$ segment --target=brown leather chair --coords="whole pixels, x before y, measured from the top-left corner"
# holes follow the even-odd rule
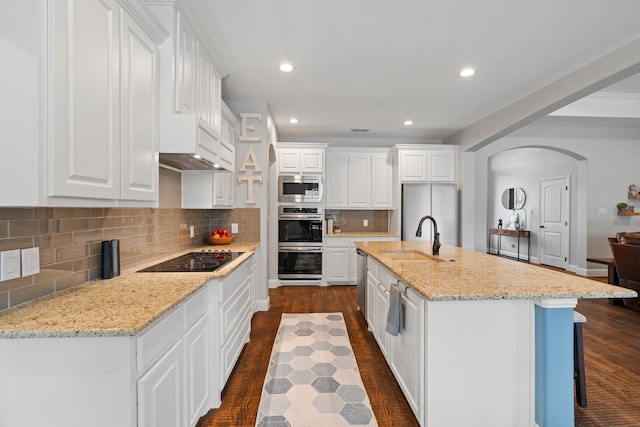
[[[620,281],[620,286],[634,290],[640,294],[640,232],[635,232],[631,233],[618,233],[615,240],[609,238],[609,242]],[[624,304],[640,310],[640,297],[635,298],[624,298]]]

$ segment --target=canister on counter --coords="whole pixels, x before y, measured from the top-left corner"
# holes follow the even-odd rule
[[[102,241],[102,279],[108,279],[112,277],[112,260],[111,241]]]

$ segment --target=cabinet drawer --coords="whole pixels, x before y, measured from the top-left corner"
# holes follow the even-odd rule
[[[219,299],[221,303],[225,303],[231,296],[235,294],[238,288],[244,285],[246,278],[250,276],[250,262],[245,262],[240,266],[228,276],[222,280],[220,289],[221,295],[220,293]]]
[[[185,329],[185,305],[181,304],[180,306],[168,313],[137,337],[136,344],[137,373],[144,371],[172,345],[179,339]]]
[[[248,276],[244,283],[237,288],[235,293],[222,304],[220,314],[222,338],[221,342],[224,344],[237,326],[243,320],[243,316],[245,316],[250,304],[250,295],[249,278]]]
[[[223,377],[222,385],[224,386],[235,365],[236,362],[245,344],[249,340],[250,330],[250,323],[249,306],[247,305],[243,310],[240,322],[232,332],[227,341],[222,348],[221,357]]]
[[[208,312],[208,303],[209,305],[207,289],[206,287],[197,292],[192,296],[185,302],[186,310],[186,328],[190,327],[204,314]]]

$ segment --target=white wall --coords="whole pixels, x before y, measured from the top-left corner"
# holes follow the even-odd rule
[[[501,197],[504,190],[513,187],[521,187],[527,196],[524,209],[518,211],[522,228],[531,231],[530,246],[530,255],[535,263],[539,255],[539,234],[540,180],[547,178],[554,178],[562,176],[569,176],[571,190],[571,207],[577,207],[578,192],[573,190],[573,184],[577,183],[578,173],[578,160],[563,153],[547,149],[534,147],[510,149],[496,154],[488,158],[488,198],[487,227],[495,227],[498,223],[498,218],[502,218],[505,226],[511,212],[502,206]],[[570,236],[577,236],[577,228],[578,209],[570,209]],[[503,238],[502,249],[510,250],[505,244],[512,244],[515,239]],[[571,238],[571,243],[575,246],[570,248],[570,253],[577,253],[577,239]],[[521,241],[521,254],[526,254],[526,242]]]
[[[261,119],[253,118],[247,120],[247,126],[253,126],[253,130],[247,129],[244,132],[247,137],[254,137],[260,139],[255,141],[242,141],[243,130],[241,123],[240,136],[236,144],[236,175],[235,208],[247,207],[260,209],[260,233],[259,274],[260,278],[257,297],[259,310],[269,310],[269,299],[267,279],[268,263],[268,257],[273,256],[268,247],[269,193],[270,174],[269,153],[269,146],[277,141],[277,134],[266,102],[260,101],[239,101],[237,102],[228,102],[228,106],[241,121],[243,113],[254,114],[261,114]],[[244,176],[261,176],[262,182],[253,182],[253,202],[249,201],[248,182],[239,180]],[[240,171],[251,147],[255,154],[255,161],[259,167],[259,171],[254,167],[247,167],[245,171]]]
[[[640,139],[591,138],[582,136],[577,138],[552,136],[554,137],[505,137],[475,152],[465,152],[463,158],[465,170],[474,170],[474,176],[465,175],[465,187],[463,193],[463,246],[480,251],[486,251],[487,227],[494,224],[495,218],[489,216],[491,206],[491,215],[494,215],[494,190],[489,183],[489,159],[498,154],[515,148],[534,147],[562,151],[584,161],[576,160],[577,170],[572,192],[577,199],[573,207],[576,229],[571,238],[569,265],[580,274],[589,274],[587,268],[602,269],[597,265],[587,266],[586,257],[611,257],[606,238],[620,231],[640,230],[640,217],[621,217],[616,215],[616,203],[626,201],[628,184],[640,184],[637,161],[640,156]],[[529,178],[523,177],[540,175],[540,169],[546,174],[544,158],[531,158],[518,170],[508,177],[522,179],[529,185]],[[549,175],[555,175],[563,165],[560,161]],[[599,208],[606,208],[608,212],[605,216],[598,213]],[[639,210],[638,201],[631,201]],[[491,196],[491,204],[486,202]],[[568,169],[567,174],[573,173]]]

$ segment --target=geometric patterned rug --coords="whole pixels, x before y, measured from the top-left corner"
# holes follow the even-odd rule
[[[256,421],[257,427],[308,427],[377,426],[377,422],[371,408],[369,399],[364,388],[349,340],[342,313],[305,313],[303,314],[283,314],[272,351],[268,372],[265,379]]]

